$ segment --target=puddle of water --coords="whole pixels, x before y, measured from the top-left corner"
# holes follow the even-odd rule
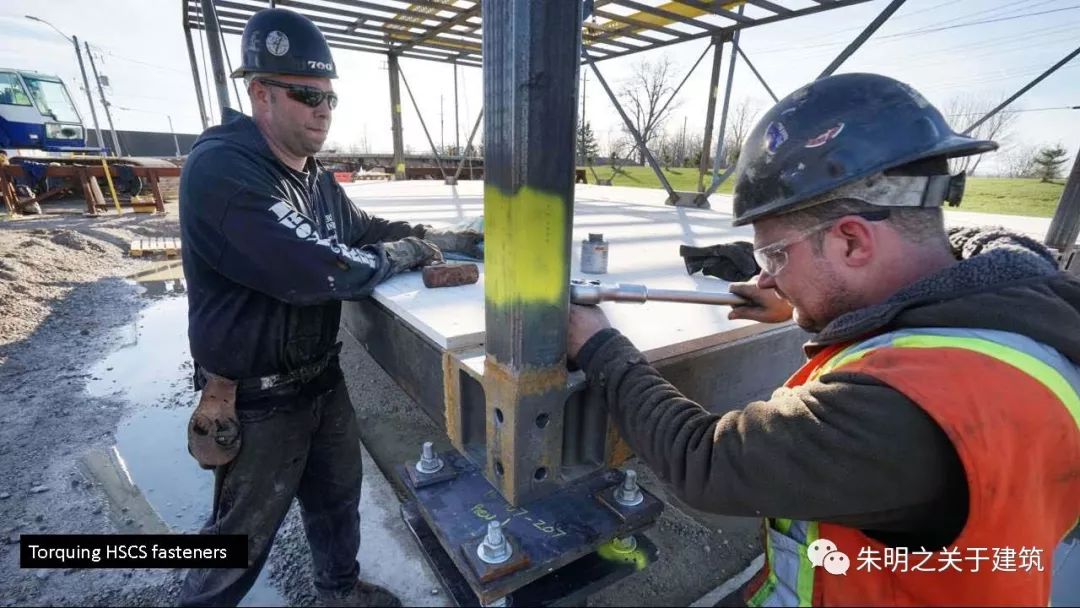
[[[118,451],[134,484],[141,489],[147,500],[165,523],[177,533],[196,533],[210,515],[213,490],[213,473],[200,468],[188,452],[186,445],[186,427],[191,408],[147,408],[136,413],[122,423],[116,434]],[[284,606],[289,604],[284,597],[269,581],[269,568],[264,568],[253,587],[241,602],[240,606]]]
[[[145,289],[142,295],[154,297],[154,302],[140,312],[134,322],[120,330],[121,344],[119,348],[90,369],[91,379],[85,387],[89,395],[118,397],[136,406],[135,412],[121,422],[116,433],[116,453],[127,475],[164,523],[177,533],[196,533],[210,516],[213,491],[213,474],[200,468],[187,451],[186,430],[195,395],[190,389],[190,358],[187,335],[187,299],[181,296],[186,288],[179,263],[160,266],[130,278]],[[288,601],[269,582],[269,568],[265,568],[240,606],[286,606]],[[182,407],[154,407],[175,401],[179,395]]]
[[[141,406],[159,404],[176,393],[190,380],[183,366],[190,361],[187,334],[187,300],[182,297],[170,297],[157,300],[139,313],[136,320],[120,330],[121,347],[88,370],[92,377],[85,387],[91,396],[103,397],[120,393],[124,399]]]

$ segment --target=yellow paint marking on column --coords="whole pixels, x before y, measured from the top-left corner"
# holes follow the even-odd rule
[[[485,270],[486,300],[494,304],[509,304],[516,301],[534,303],[559,304],[567,288],[567,242],[565,232],[566,204],[561,197],[526,187],[520,188],[516,193],[508,194],[490,185],[485,187]]]

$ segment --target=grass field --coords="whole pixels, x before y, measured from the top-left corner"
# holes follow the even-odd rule
[[[1064,181],[1042,183],[1036,179],[996,178],[990,177],[969,177],[964,198],[958,210],[990,213],[1039,217],[1052,217],[1064,188]],[[661,188],[660,182],[648,166],[621,167],[621,172],[614,175],[612,185],[619,186]],[[665,175],[674,189],[682,191],[697,191],[697,169],[684,168],[664,171]],[[730,178],[718,189],[720,193],[731,194],[734,180]],[[596,167],[597,174],[604,179],[612,176],[611,167]],[[590,183],[594,183],[594,175],[589,170],[588,177]]]

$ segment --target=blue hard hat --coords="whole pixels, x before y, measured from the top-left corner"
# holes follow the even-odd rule
[[[235,78],[251,73],[265,73],[338,78],[329,45],[324,35],[311,20],[297,12],[282,8],[263,9],[254,14],[246,24],[242,37],[242,64],[230,75]]]
[[[783,99],[769,110],[749,134],[738,159],[734,195],[734,225],[738,226],[804,208],[825,193],[869,176],[918,163],[947,173],[945,158],[985,153],[999,148],[995,142],[968,137],[954,132],[940,112],[909,85],[881,75],[861,73],[849,73],[823,78],[806,85]]]

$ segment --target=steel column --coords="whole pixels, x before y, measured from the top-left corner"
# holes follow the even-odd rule
[[[1058,62],[1049,68],[1000,104],[963,131],[963,134],[969,134],[976,128],[999,112],[1051,74],[1059,69],[1074,58],[1080,53],[1080,46]]]
[[[818,77],[818,79],[831,75],[837,69],[893,14],[906,0],[894,0],[832,61]]]
[[[707,203],[707,197],[714,193],[723,181],[731,172],[729,167],[722,178],[718,175],[720,164],[723,160],[726,126],[733,84],[733,77],[736,61],[738,44],[741,30],[736,30],[732,38],[732,52],[729,58],[729,63],[725,89],[725,94],[721,112],[721,120],[717,137],[716,151],[712,160],[712,175],[711,184],[702,195]],[[746,5],[740,5],[738,10],[741,15]]]
[[[710,80],[709,96],[707,105],[705,129],[699,166],[698,192],[705,192],[704,177],[709,172],[710,164],[710,153],[713,130],[713,126],[721,65],[723,52],[723,41],[729,35],[725,34],[725,38],[713,37],[714,54]]]
[[[460,151],[461,159],[453,177],[454,184],[459,178],[467,159],[466,153],[471,147],[476,133],[480,125],[484,112],[482,107],[473,128],[468,138],[465,149]],[[472,164],[470,161],[470,170]]]
[[[460,146],[460,133],[459,118],[458,95],[458,66],[456,60],[453,65],[454,87],[454,111],[455,141],[455,150],[464,156]]]
[[[98,72],[88,43],[84,42],[87,54],[98,89],[102,105],[109,125],[111,137],[114,147],[114,154],[119,157],[123,154],[115,127],[112,119],[108,101],[105,96]]]
[[[401,104],[399,73],[399,57],[391,52],[388,56],[388,67],[390,88],[393,148],[394,179],[399,180],[406,179],[404,159],[402,127]]]
[[[1063,256],[1063,262],[1067,261],[1069,252],[1076,247],[1077,239],[1080,234],[1080,151],[1078,151],[1064,190],[1048,230],[1045,241],[1046,245],[1062,252]]]
[[[97,142],[99,147],[104,148],[105,144],[92,98],[92,91],[89,84],[84,65],[81,49],[79,45],[77,36],[73,35],[71,39],[74,45],[81,73],[94,126],[97,137]]]
[[[223,120],[225,108],[232,108],[224,65],[221,42],[221,35],[215,10],[213,4],[213,0],[201,0],[203,17],[206,27],[206,36],[211,62],[212,71],[218,100]]]
[[[566,338],[571,234],[573,215],[577,83],[581,51],[581,2],[535,2],[528,0],[482,2],[484,71],[485,147],[485,261],[486,357],[483,385],[486,398],[486,477],[511,504],[518,505],[551,493],[559,486],[564,408],[567,397]]]
[[[678,195],[665,177],[661,168],[649,150],[645,141],[621,106],[617,97],[603,77],[589,53],[585,51],[584,57],[617,111],[622,118],[627,129],[641,150],[647,162],[657,176],[661,184],[669,195],[669,202],[678,199]]]
[[[203,92],[200,80],[197,61],[195,56],[190,27],[185,25],[183,29],[188,53],[189,63],[191,68],[198,104],[201,119],[204,130],[209,127],[208,117],[203,96]]]

